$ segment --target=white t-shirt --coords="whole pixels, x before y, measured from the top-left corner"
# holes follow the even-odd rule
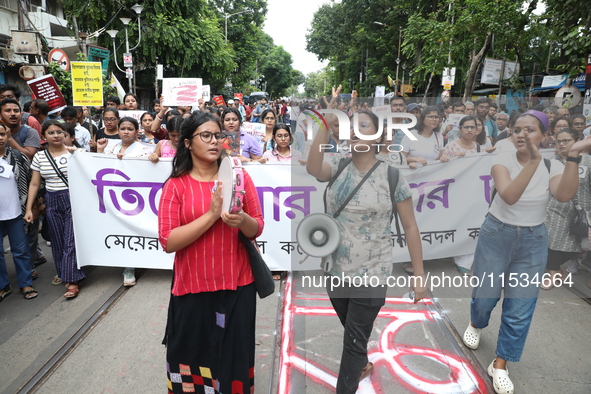
[[[495,151],[496,153],[505,152],[516,152],[517,150],[513,142],[512,138],[509,137],[499,141],[495,144],[496,149]]]
[[[546,208],[550,199],[550,189],[549,187],[550,179],[557,175],[561,175],[564,170],[564,165],[556,160],[552,159],[549,173],[544,161],[545,160],[541,160],[527,187],[518,202],[512,205],[508,205],[497,193],[492,202],[489,212],[498,219],[505,223],[516,226],[531,227],[539,225],[544,222],[546,214]],[[493,160],[493,167],[496,165],[501,165],[509,169],[511,181],[520,173],[523,167],[517,160],[517,153],[507,152],[497,155]]]
[[[0,221],[11,220],[17,218],[21,213],[20,199],[16,179],[9,163],[0,157]]]
[[[407,157],[423,157],[428,161],[434,161],[438,159],[440,150],[444,148],[444,137],[438,133],[433,132],[430,137],[426,138],[418,133],[415,129],[409,131],[418,139],[415,141],[411,140],[407,135],[402,140],[401,144],[403,148],[403,152],[409,153]]]
[[[90,150],[89,141],[90,143],[91,137],[90,132],[84,127],[77,123],[76,127],[75,128],[75,137],[80,146],[85,149],[85,151],[89,152]]]

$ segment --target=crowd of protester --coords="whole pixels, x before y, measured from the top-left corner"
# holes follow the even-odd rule
[[[67,173],[69,158],[78,151],[112,154],[118,157],[142,157],[155,163],[176,157],[178,151],[186,155],[187,141],[183,136],[189,123],[198,127],[213,122],[219,125],[219,133],[205,132],[210,140],[200,138],[205,143],[224,138],[234,132],[240,136],[239,158],[243,163],[307,165],[312,143],[308,130],[318,133],[318,124],[309,125],[305,110],[336,109],[351,117],[357,113],[368,125],[373,122],[371,101],[359,99],[355,91],[347,98],[341,97],[339,88],[319,100],[290,101],[261,99],[253,104],[231,99],[226,106],[200,100],[196,108],[184,107],[169,108],[159,99],[137,120],[124,111],[138,111],[138,99],[132,94],[126,94],[122,101],[116,96],[107,96],[104,107],[93,108],[94,116],[84,107],[67,106],[56,114],[49,115],[49,104],[40,98],[26,104],[28,112],[22,111],[18,87],[0,84],[0,211],[0,232],[8,237],[20,291],[27,300],[38,296],[32,282],[39,276],[35,268],[47,262],[39,243],[40,230],[51,247],[56,273],[52,281],[53,285],[66,284],[65,298],[77,298],[85,272],[77,267]],[[407,101],[405,97],[395,96],[388,101],[391,113],[415,115],[416,124],[410,131],[417,140],[411,139],[402,129],[396,129],[390,138],[385,132],[379,141],[384,147],[400,147],[392,150],[384,148],[377,152],[376,159],[399,168],[418,169],[427,165],[494,153],[519,153],[534,139],[537,149],[554,149],[554,159],[562,165],[569,161],[569,152],[580,148],[591,129],[585,127],[585,117],[568,109],[541,104],[529,110],[507,111],[488,98],[480,98],[474,102],[460,100],[431,105]],[[579,184],[575,196],[564,201],[551,194],[544,221],[548,230],[548,248],[547,269],[553,281],[541,287],[547,291],[567,273],[577,274],[579,269],[591,265],[590,242],[569,233],[568,226],[577,206],[591,213],[591,157],[584,148],[581,153]],[[326,114],[326,153],[339,158],[350,158],[349,141],[340,139],[339,119],[334,114]],[[0,256],[0,302],[12,292],[3,252]],[[468,276],[474,269],[475,254],[454,257],[457,271]],[[481,328],[471,325],[463,339],[473,348],[477,347]],[[123,272],[125,287],[136,284],[134,268],[128,267]],[[410,120],[399,115],[391,120],[396,124],[406,124]],[[261,123],[254,135],[246,123]],[[493,372],[504,368],[504,364],[496,363],[490,365]],[[404,270],[413,274],[413,264],[403,263]],[[528,129],[533,136],[522,139]],[[529,157],[537,156],[528,147]],[[477,324],[487,325],[482,318]],[[530,122],[525,126],[524,116]]]

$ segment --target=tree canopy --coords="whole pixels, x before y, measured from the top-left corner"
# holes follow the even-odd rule
[[[582,70],[587,52],[591,46],[591,16],[586,2],[578,0],[380,0],[371,1],[344,0],[325,4],[316,12],[307,39],[307,49],[322,59],[329,59],[329,68],[334,69],[330,84],[348,86],[353,82],[362,95],[370,94],[375,85],[387,85],[387,76],[395,78],[399,43],[401,47],[399,70],[399,81],[403,72],[412,71],[414,84],[426,89],[434,73],[433,83],[439,83],[444,67],[456,67],[456,90],[470,96],[476,84],[478,68],[485,57],[519,61],[522,73],[531,73],[536,63],[536,70],[545,70],[549,59],[549,71],[576,73]],[[534,13],[539,4],[546,7],[541,16]]]
[[[212,86],[212,91],[221,91],[228,81],[232,83],[235,91],[249,91],[251,81],[263,74],[267,77],[268,85],[277,94],[285,91],[291,84],[292,67],[290,55],[283,48],[275,46],[271,38],[261,30],[267,11],[267,0],[222,0],[214,4],[205,0],[147,0],[141,3],[144,9],[141,14],[142,28],[140,45],[133,53],[136,70],[147,70],[152,81],[156,63],[164,65],[164,77],[201,77]],[[116,40],[118,60],[121,67],[121,55],[125,50],[125,28],[119,17],[136,18],[136,14],[131,8],[136,0],[101,0],[89,2],[82,0],[64,0],[63,5],[68,21],[75,31],[91,33],[102,29],[106,30],[115,29],[120,31]],[[135,46],[139,37],[136,23],[129,23],[129,46]],[[112,39],[104,32],[97,39],[98,45],[112,49]],[[226,22],[227,26],[227,43],[226,38]]]

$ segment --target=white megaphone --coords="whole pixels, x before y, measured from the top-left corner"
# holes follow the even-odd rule
[[[308,255],[298,263],[302,264],[308,257],[326,257],[333,253],[338,247],[341,241],[341,234],[337,222],[332,216],[322,213],[316,213],[305,217],[299,224],[296,231],[296,238],[299,246]],[[323,263],[322,268],[325,272],[329,272],[332,268],[332,259],[326,259]]]

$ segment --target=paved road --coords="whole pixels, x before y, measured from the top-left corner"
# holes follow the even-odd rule
[[[441,392],[444,386],[451,392],[490,392],[490,382],[482,370],[492,361],[499,323],[500,309],[494,311],[490,327],[484,330],[480,349],[473,352],[459,344],[455,331],[462,333],[469,319],[469,289],[439,289],[434,292],[437,299],[417,307],[400,298],[402,291],[391,290],[389,301],[377,321],[370,346],[372,359],[377,362],[376,372],[361,385],[359,393],[382,393]],[[160,344],[165,324],[171,272],[146,269],[136,286],[122,292],[120,297],[60,363],[35,387],[37,393],[162,393],[165,389],[164,347]],[[342,329],[323,294],[317,289],[302,287],[299,274],[282,284],[281,297],[274,295],[258,303],[256,370],[256,393],[331,393],[341,352]],[[34,284],[41,294],[36,300],[25,301],[17,292],[0,303],[0,352],[5,360],[0,367],[0,393],[16,393],[87,320],[119,289],[122,280],[120,268],[90,268],[79,298],[66,301],[62,296],[64,288],[49,284],[54,273],[50,263],[39,268],[41,278]],[[518,393],[591,393],[591,358],[588,353],[591,348],[591,306],[564,288],[541,293],[522,362],[508,365]],[[449,263],[439,261],[426,265],[432,274],[456,274]],[[12,261],[7,255],[11,278],[15,282]],[[585,271],[576,281],[583,283],[587,279]]]

